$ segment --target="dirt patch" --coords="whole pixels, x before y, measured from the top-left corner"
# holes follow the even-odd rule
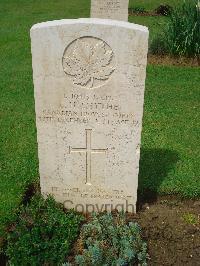
[[[136,10],[136,9],[129,8],[128,12],[129,16],[164,16],[155,12],[157,11],[147,11],[141,8],[141,11],[140,9]]]
[[[21,202],[23,205],[27,205],[35,194],[38,193],[40,193],[40,186],[39,182],[33,182],[35,183],[30,183],[27,187],[24,194],[23,199],[22,197],[22,202]]]
[[[129,220],[133,220],[138,222],[142,228],[143,235],[148,244],[148,250],[150,257],[148,265],[189,265],[193,266],[196,265],[200,265],[200,201],[181,200],[176,198],[172,199],[168,197],[158,199],[156,203],[144,204],[141,210],[137,214],[136,216],[129,217]]]
[[[147,17],[150,16],[150,17],[154,16],[158,17],[159,16],[163,16],[154,12],[155,11],[149,12],[146,11],[142,12],[136,12],[132,11],[131,13],[129,10],[129,16],[143,16]]]
[[[170,5],[161,4],[161,5],[156,8],[156,9],[152,11],[148,11],[143,7],[136,7],[132,8],[134,7],[128,9],[129,16],[169,16],[171,13],[173,9]]]
[[[180,66],[184,66],[199,67],[200,65],[200,59],[196,58],[178,57],[173,57],[165,55],[155,55],[149,54],[148,57],[148,62],[149,64],[158,65],[169,65]]]

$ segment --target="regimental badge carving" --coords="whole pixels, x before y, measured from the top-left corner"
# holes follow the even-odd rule
[[[109,80],[115,69],[115,63],[114,54],[110,46],[100,39],[92,37],[83,37],[73,41],[69,46],[65,49],[63,57],[63,67],[64,71],[74,84],[81,86],[88,89],[91,89],[99,87],[105,84],[105,82]]]

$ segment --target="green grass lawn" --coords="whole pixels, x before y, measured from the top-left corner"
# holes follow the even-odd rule
[[[150,31],[150,35],[149,42],[151,42],[154,37],[160,32],[162,31],[162,30],[166,25],[168,19],[167,17],[145,16],[130,16],[129,18],[129,22],[143,25],[148,27]]]
[[[89,17],[89,0],[47,0],[8,0],[0,2],[0,97],[1,101],[0,110],[0,137],[1,141],[0,154],[0,235],[6,222],[10,219],[21,200],[26,186],[30,183],[39,179],[35,121],[32,75],[29,30],[34,23],[43,21],[64,18]],[[147,71],[147,82],[145,100],[144,129],[143,130],[140,179],[140,190],[145,191],[149,189],[162,194],[176,193],[188,197],[200,197],[199,158],[198,151],[199,119],[197,110],[199,103],[200,68],[153,66],[149,65]],[[166,23],[166,18],[151,18],[131,17],[130,21],[148,25],[151,33],[155,34]],[[152,9],[155,1],[147,1],[152,3]],[[157,0],[155,5],[161,1]],[[151,7],[148,3],[147,8]]]

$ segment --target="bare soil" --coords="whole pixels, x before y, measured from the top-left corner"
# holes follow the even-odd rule
[[[147,17],[147,16],[151,17],[149,16],[163,16],[159,14],[158,14],[155,12],[154,11],[150,12],[145,11],[143,12],[137,12],[129,11],[129,16],[143,16]]]
[[[138,11],[131,8],[129,8],[128,12],[129,16],[163,16],[162,14],[158,14],[154,9],[154,11],[138,10]]]
[[[175,57],[164,55],[155,55],[149,54],[148,57],[148,62],[149,64],[158,65],[167,65],[180,66],[195,67],[199,67],[200,65],[200,58],[195,58],[179,57]]]
[[[142,228],[143,235],[148,244],[148,250],[150,258],[148,265],[163,265],[168,266],[173,265],[196,266],[200,265],[200,201],[184,200],[168,197],[163,197],[152,203],[142,203],[136,216],[130,216],[128,220],[133,220],[138,222]]]

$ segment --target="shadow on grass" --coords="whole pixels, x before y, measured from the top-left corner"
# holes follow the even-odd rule
[[[165,149],[141,149],[140,166],[139,180],[138,195],[138,206],[139,210],[144,203],[152,203],[156,201],[158,194],[158,190],[163,181],[163,180],[167,178],[168,172],[174,169],[179,159],[178,152]]]
[[[6,256],[4,254],[0,254],[0,265],[2,266],[6,266],[7,264],[6,265],[7,260]]]

